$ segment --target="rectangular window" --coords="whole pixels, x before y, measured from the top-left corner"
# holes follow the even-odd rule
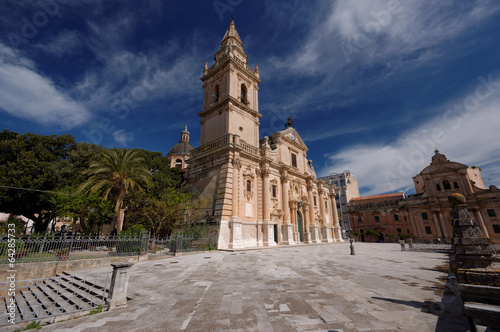
[[[428,220],[428,216],[426,212],[422,212],[424,213],[421,213],[422,219],[423,220],[427,221]]]
[[[340,209],[340,204],[337,204],[337,209]]]
[[[380,222],[380,217],[377,215],[378,216],[374,216],[375,222]]]
[[[493,226],[493,229],[495,233],[500,233],[500,225],[496,224],[491,225]]]
[[[496,214],[495,209],[487,209],[488,217],[493,218],[497,217],[496,216]]]
[[[272,187],[272,197],[275,198],[277,197],[277,188],[274,184]]]
[[[397,232],[399,235],[402,231],[401,228],[397,228]]]
[[[425,226],[426,234],[432,234],[432,232],[430,226]]]
[[[407,221],[407,217],[405,216],[404,215],[404,220]]]
[[[297,158],[296,154],[292,153],[291,156],[291,163],[293,167],[297,167]]]
[[[358,223],[362,223],[362,217],[360,216],[358,216]]]
[[[399,221],[399,215],[395,214],[393,215],[394,221]]]

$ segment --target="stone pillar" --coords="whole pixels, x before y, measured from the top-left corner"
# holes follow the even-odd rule
[[[112,276],[109,291],[109,296],[107,302],[110,308],[109,310],[112,310],[116,308],[127,307],[127,294],[129,278],[129,271],[131,266],[133,266],[133,263],[118,263],[114,264],[110,264],[113,268]]]
[[[288,198],[288,182],[289,178],[285,169],[282,173],[281,177],[282,187],[282,198],[284,218],[283,220],[285,224],[289,224],[290,222],[290,212]]]
[[[428,191],[427,191],[429,195],[437,196],[437,193],[436,188],[431,182],[431,177],[429,176],[425,176],[424,179],[425,183],[427,188],[429,188]]]
[[[441,211],[437,211],[438,219],[442,227],[444,239],[450,239],[454,236],[450,235],[449,229],[447,226],[447,224],[444,219]]]
[[[306,203],[303,204],[302,210],[304,211],[303,216],[304,222],[303,220],[304,239],[304,243],[308,244],[313,243],[312,240],[310,229],[310,223],[309,221],[310,217],[309,208],[310,210],[310,205]]]
[[[478,222],[483,233],[484,233],[485,237],[490,238],[489,233],[486,227],[480,210],[479,207],[476,207],[472,209],[475,216],[475,218]]]
[[[275,241],[274,240],[274,224],[270,224],[270,223],[265,221],[263,224],[263,245],[266,246],[275,246],[277,245]]]
[[[337,206],[336,208],[335,192],[333,188],[331,188],[330,191],[330,199],[332,206],[332,214],[334,230],[335,241],[338,242],[343,242],[340,224],[339,225],[338,213]],[[351,227],[352,229],[352,225],[350,225]]]
[[[323,220],[322,221],[321,226],[322,238],[322,242],[333,242],[331,231],[331,227],[326,224],[325,199],[324,201],[324,189],[321,187],[319,187],[319,198],[320,212]]]
[[[432,217],[436,230],[439,233],[437,234],[439,238],[443,238],[443,234],[442,233],[441,228],[437,219],[436,213],[433,212],[435,211],[431,211]]]
[[[262,169],[261,174],[263,178],[263,216],[264,222],[269,222],[270,220],[270,211],[271,207],[270,192],[270,185],[269,170],[267,169]]]
[[[230,230],[230,236],[228,248],[233,249],[242,248],[244,247],[242,241],[242,221],[240,220],[231,220],[229,224]]]
[[[232,162],[233,166],[233,173],[232,194],[232,219],[234,220],[238,220],[239,218],[239,170],[241,167],[241,163],[239,159],[233,158]]]

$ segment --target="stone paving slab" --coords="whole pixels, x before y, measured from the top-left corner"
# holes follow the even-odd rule
[[[447,321],[451,301],[442,302],[447,273],[448,259],[447,254],[427,252],[401,252],[399,244],[367,243],[355,243],[356,255],[350,256],[348,242],[310,246],[295,246],[263,250],[203,253],[137,263],[131,269],[128,308],[58,323],[42,328],[48,331],[286,331],[467,331],[467,323],[460,314],[453,316],[452,321]]]

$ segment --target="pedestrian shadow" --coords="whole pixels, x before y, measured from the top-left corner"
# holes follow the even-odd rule
[[[439,306],[440,305],[435,302],[429,301],[419,302],[421,301],[410,301],[390,298],[378,297],[372,297],[372,299],[385,301],[393,303],[398,304],[409,306],[416,308],[421,309],[422,312],[429,313],[437,315],[438,310]]]

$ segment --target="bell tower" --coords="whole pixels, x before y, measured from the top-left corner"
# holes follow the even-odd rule
[[[205,63],[202,79],[204,93],[202,111],[198,114],[201,118],[200,146],[204,145],[230,134],[237,135],[247,144],[258,147],[259,137],[259,119],[262,115],[258,109],[258,86],[260,82],[258,66],[253,69],[247,65],[247,56],[244,51],[242,43],[232,19],[228,28],[214,57],[215,64],[210,67]]]

